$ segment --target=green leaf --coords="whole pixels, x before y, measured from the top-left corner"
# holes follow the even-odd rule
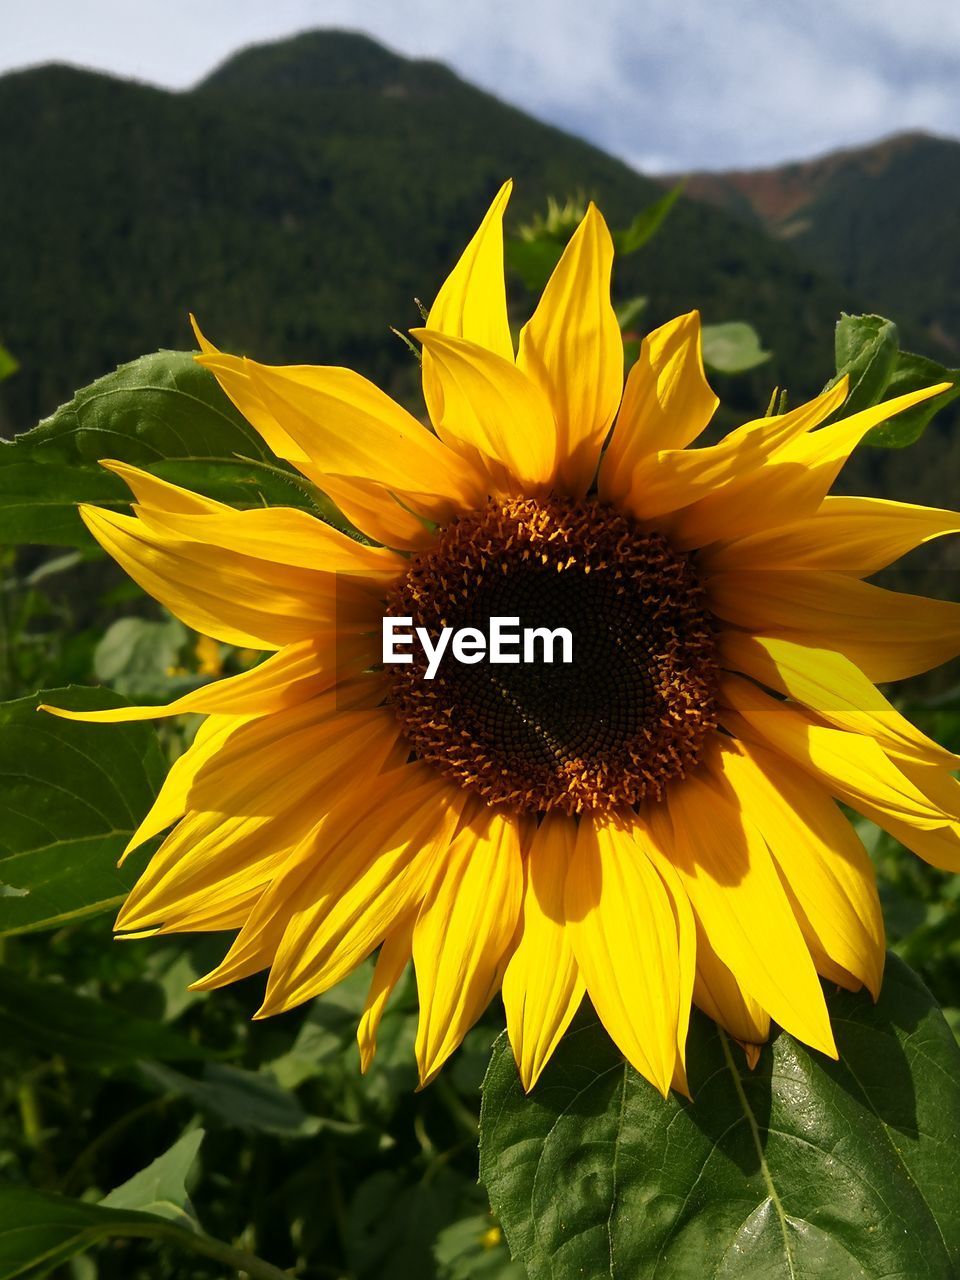
[[[842,376],[849,376],[849,392],[843,408],[845,417],[882,401],[899,356],[899,337],[897,327],[892,321],[876,315],[849,315],[844,313],[836,325],[835,338],[835,354],[837,373],[830,385],[835,384]]]
[[[705,325],[702,330],[702,351],[705,365],[719,372],[732,374],[744,372],[756,367],[770,359],[770,352],[762,349],[758,335],[750,324],[736,321],[722,324]]]
[[[192,676],[179,680],[171,679],[170,669],[178,667],[181,653],[190,637],[188,629],[173,616],[161,621],[133,617],[119,619],[110,625],[94,651],[94,674],[98,680],[120,694],[138,701],[161,699],[168,701],[198,684],[198,679]]]
[[[184,1061],[208,1058],[209,1052],[163,1024],[134,1016],[94,997],[77,994],[63,983],[36,981],[8,968],[0,968],[0,1023],[3,1027],[4,1047],[19,1052],[26,1050],[43,1057],[57,1055],[76,1065],[90,1069],[126,1066],[145,1059]]]
[[[850,376],[849,393],[840,411],[841,416],[848,416],[888,399],[946,382],[954,383],[952,389],[905,412],[870,432],[865,442],[876,447],[904,448],[920,438],[932,418],[960,394],[960,370],[949,368],[931,359],[900,350],[898,330],[892,321],[876,315],[842,315],[836,327],[836,352],[837,374],[827,386],[833,386],[844,373]]]
[[[434,1252],[441,1280],[528,1280],[519,1263],[511,1263],[499,1230],[488,1215],[477,1214],[455,1222],[441,1230],[437,1236]]]
[[[908,410],[870,432],[866,438],[867,444],[887,448],[902,448],[918,440],[934,416],[960,395],[960,369],[951,369],[922,356],[901,352],[895,369],[887,384],[885,395],[891,398],[943,382],[953,382],[951,389]]]
[[[18,1277],[49,1274],[52,1269],[99,1243],[112,1238],[145,1238],[173,1244],[191,1253],[214,1259],[232,1270],[223,1274],[243,1273],[253,1280],[286,1280],[285,1273],[260,1259],[194,1230],[188,1229],[154,1213],[135,1211],[68,1199],[19,1186],[0,1186],[0,1280],[14,1280]]]
[[[0,1280],[8,1280],[28,1274],[36,1274],[41,1267],[44,1273],[97,1243],[114,1235],[137,1234],[140,1227],[152,1225],[155,1220],[146,1215],[117,1210],[46,1194],[25,1187],[0,1187]]]
[[[4,346],[0,343],[0,382],[2,382],[11,376],[18,370],[19,366],[18,362]]]
[[[105,690],[67,687],[0,705],[0,931],[0,936],[54,927],[119,906],[139,872],[134,858],[120,870],[116,860],[156,796],[167,768],[154,731],[148,724],[90,725],[61,719],[35,709],[42,702],[78,710],[120,705],[123,701]]]
[[[666,1101],[625,1063],[592,1015],[582,1016],[565,1038],[532,1095],[524,1096],[505,1036],[497,1044],[485,1082],[481,1123],[481,1176],[515,1257],[525,1263],[531,1280],[656,1280],[708,1276],[715,1280],[797,1280],[801,1277],[834,1277],[852,1280],[923,1276],[926,1280],[953,1280],[960,1265],[960,1051],[930,994],[907,967],[891,956],[880,1001],[842,991],[828,998],[840,1057],[835,1063],[780,1032],[751,1073],[739,1048],[700,1014],[694,1018],[687,1058],[694,1103],[673,1095]]]
[[[184,1135],[166,1152],[130,1179],[116,1188],[99,1202],[104,1207],[145,1212],[169,1219],[195,1231],[198,1226],[186,1187],[186,1180],[195,1161],[205,1135],[203,1129],[196,1129]]]
[[[204,1114],[232,1127],[292,1138],[310,1137],[324,1131],[349,1136],[362,1132],[358,1126],[312,1115],[305,1110],[296,1096],[265,1075],[224,1064],[209,1064],[204,1070],[203,1078],[197,1079],[156,1063],[143,1065],[142,1073],[150,1083],[163,1091],[187,1098]]]
[[[532,293],[541,292],[562,255],[564,244],[552,238],[542,238],[534,240],[507,238],[505,242],[505,263],[508,270],[514,272],[521,280],[525,288]]]
[[[272,454],[262,439],[230,403],[211,374],[196,363],[189,352],[158,352],[122,366],[83,389],[41,424],[0,447],[0,542],[80,545],[89,540],[75,508],[79,501],[123,509],[131,498],[124,482],[99,466],[100,459],[114,459],[137,465],[176,483],[239,507],[255,507],[265,504],[313,506],[309,483]]]
[[[628,227],[612,232],[615,252],[622,256],[633,254],[649,241],[657,233],[682,192],[684,184],[680,182],[661,198],[647,206],[638,213]]]
[[[648,303],[648,298],[642,294],[632,298],[623,303],[616,308],[616,318],[621,331],[631,328],[646,308]]]

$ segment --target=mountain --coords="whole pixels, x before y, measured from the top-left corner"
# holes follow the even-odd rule
[[[547,196],[583,191],[596,198],[615,226],[661,193],[658,185],[590,146],[483,93],[436,63],[405,59],[356,33],[321,31],[240,52],[189,92],[175,93],[57,64],[0,77],[0,338],[21,362],[21,371],[2,388],[9,420],[22,429],[116,363],[162,346],[192,346],[186,315],[192,309],[216,343],[270,360],[351,363],[401,395],[413,391],[416,373],[408,352],[387,330],[418,323],[414,297],[430,299],[505,176],[518,180],[510,218],[514,225],[544,205]],[[698,305],[708,321],[749,319],[776,357],[755,375],[732,382],[729,393],[754,407],[777,381],[800,393],[817,389],[830,373],[833,322],[842,308],[857,308],[856,293],[823,277],[760,227],[693,200],[680,201],[654,245],[620,264],[617,287],[623,297],[647,293],[649,325]]]
[[[840,151],[818,159],[761,170],[694,174],[687,179],[686,193],[768,231],[816,268],[867,300],[870,306],[896,318],[907,318],[927,335],[928,341],[960,354],[960,141],[906,132],[865,147]]]

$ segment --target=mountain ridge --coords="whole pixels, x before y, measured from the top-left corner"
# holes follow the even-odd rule
[[[613,225],[624,225],[661,191],[657,183],[591,146],[483,92],[437,64],[412,61],[350,33],[317,32],[240,52],[191,89],[175,92],[60,65],[0,77],[0,168],[6,187],[0,206],[0,337],[21,362],[21,371],[3,387],[9,418],[21,430],[114,365],[151,349],[194,345],[186,317],[192,309],[218,344],[272,360],[351,364],[397,393],[413,395],[416,378],[409,355],[387,331],[418,323],[413,297],[430,298],[475,229],[493,193],[508,174],[517,180],[507,223],[514,227],[543,207],[547,196],[582,190],[597,200]],[[761,231],[692,201],[680,201],[652,249],[617,263],[619,295],[649,294],[646,327],[698,306],[709,321],[748,319],[776,357],[756,376],[731,383],[730,395],[751,409],[768,395],[770,382],[787,382],[801,392],[817,389],[830,373],[831,330],[839,310],[859,307],[857,295],[825,279]]]
[[[789,245],[803,260],[859,294],[873,299],[876,309],[915,322],[935,346],[960,354],[960,140],[913,129],[890,135],[866,146],[847,148],[810,159],[751,170],[691,173],[685,178],[687,196],[723,210]]]

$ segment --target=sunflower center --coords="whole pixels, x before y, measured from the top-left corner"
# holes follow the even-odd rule
[[[550,499],[491,500],[484,509],[448,524],[430,550],[415,558],[387,599],[387,615],[412,618],[436,646],[443,629],[471,627],[489,635],[491,618],[517,618],[522,628],[568,629],[572,637],[572,662],[544,661],[545,647],[536,646],[534,660],[499,665],[486,657],[469,665],[448,657],[427,680],[427,655],[415,645],[411,663],[384,666],[393,706],[414,753],[484,799],[523,811],[601,811],[661,796],[666,783],[698,763],[706,734],[715,727],[715,641],[703,590],[689,558],[606,503]]]

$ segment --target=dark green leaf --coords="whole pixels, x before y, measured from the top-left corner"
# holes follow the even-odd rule
[[[36,710],[40,702],[78,709],[120,705],[122,700],[103,690],[73,688],[56,690],[0,705],[0,936],[47,928],[118,907],[137,874],[136,865],[115,866],[120,853],[152,803],[166,770],[154,730],[147,724],[90,725],[64,720]]]
[[[702,330],[702,347],[704,364],[721,373],[741,373],[758,366],[770,359],[770,353],[762,349],[758,335],[751,325],[744,322],[731,322],[721,324],[705,325]]]
[[[383,1280],[388,1277],[434,1280],[438,1273],[433,1250],[439,1233],[448,1222],[464,1213],[477,1211],[475,1189],[442,1168],[434,1177],[408,1182],[402,1174],[385,1170],[376,1173],[361,1184],[350,1205],[348,1220],[348,1242],[351,1268],[360,1280]]]
[[[613,231],[612,236],[616,253],[622,256],[634,253],[649,241],[658,231],[682,192],[684,183],[679,183],[662,197],[640,211],[626,228]]]
[[[7,1280],[48,1270],[112,1235],[122,1235],[157,1220],[141,1214],[117,1210],[46,1194],[23,1187],[0,1187],[0,1280]]]
[[[505,241],[505,263],[508,270],[514,272],[531,293],[539,293],[545,285],[562,254],[564,245],[556,240],[546,237],[533,240],[509,238]]]
[[[171,1243],[190,1252],[214,1259],[227,1268],[224,1274],[244,1273],[254,1280],[284,1280],[285,1273],[258,1258],[153,1213],[133,1211],[69,1199],[18,1186],[1,1186],[0,1191],[0,1280],[49,1274],[52,1269],[99,1243],[108,1239],[140,1237]]]
[[[358,1126],[312,1115],[305,1110],[295,1095],[265,1075],[218,1063],[206,1066],[202,1079],[190,1077],[170,1068],[151,1063],[141,1068],[147,1080],[163,1091],[187,1098],[204,1114],[232,1127],[294,1138],[310,1137],[322,1131],[351,1135],[359,1132]]]
[[[625,331],[632,327],[646,308],[648,303],[648,297],[641,295],[630,299],[616,308],[617,321],[621,331]]]
[[[203,1129],[196,1129],[184,1135],[166,1152],[126,1182],[116,1188],[99,1202],[103,1207],[144,1212],[170,1219],[190,1229],[197,1229],[197,1224],[186,1187],[186,1179],[195,1161],[204,1137]]]
[[[953,1279],[960,1261],[960,1050],[928,991],[903,964],[891,956],[880,1002],[842,992],[829,999],[840,1059],[835,1063],[780,1033],[751,1073],[739,1048],[702,1016],[695,1017],[687,1053],[694,1104],[673,1095],[666,1102],[624,1062],[593,1016],[579,1018],[529,1099],[524,1097],[505,1037],[497,1045],[485,1083],[481,1127],[481,1173],[514,1255],[526,1264],[531,1280],[667,1280],[705,1276],[722,1280],[797,1280],[801,1277]]]
[[[88,1068],[118,1067],[145,1059],[184,1061],[209,1057],[208,1052],[163,1024],[132,1016],[125,1011],[94,998],[77,994],[63,983],[37,981],[6,968],[0,968],[0,1019],[6,1048],[31,1051],[39,1056],[59,1055],[71,1063]]]
[[[77,502],[93,502],[106,507],[124,508],[130,496],[124,483],[98,465],[101,459],[115,459],[143,467],[169,480],[238,506],[283,505],[311,506],[305,481],[272,454],[261,438],[225,397],[213,376],[184,352],[158,352],[127,364],[85,388],[41,424],[0,447],[0,542],[79,545],[88,539],[76,511]]]

